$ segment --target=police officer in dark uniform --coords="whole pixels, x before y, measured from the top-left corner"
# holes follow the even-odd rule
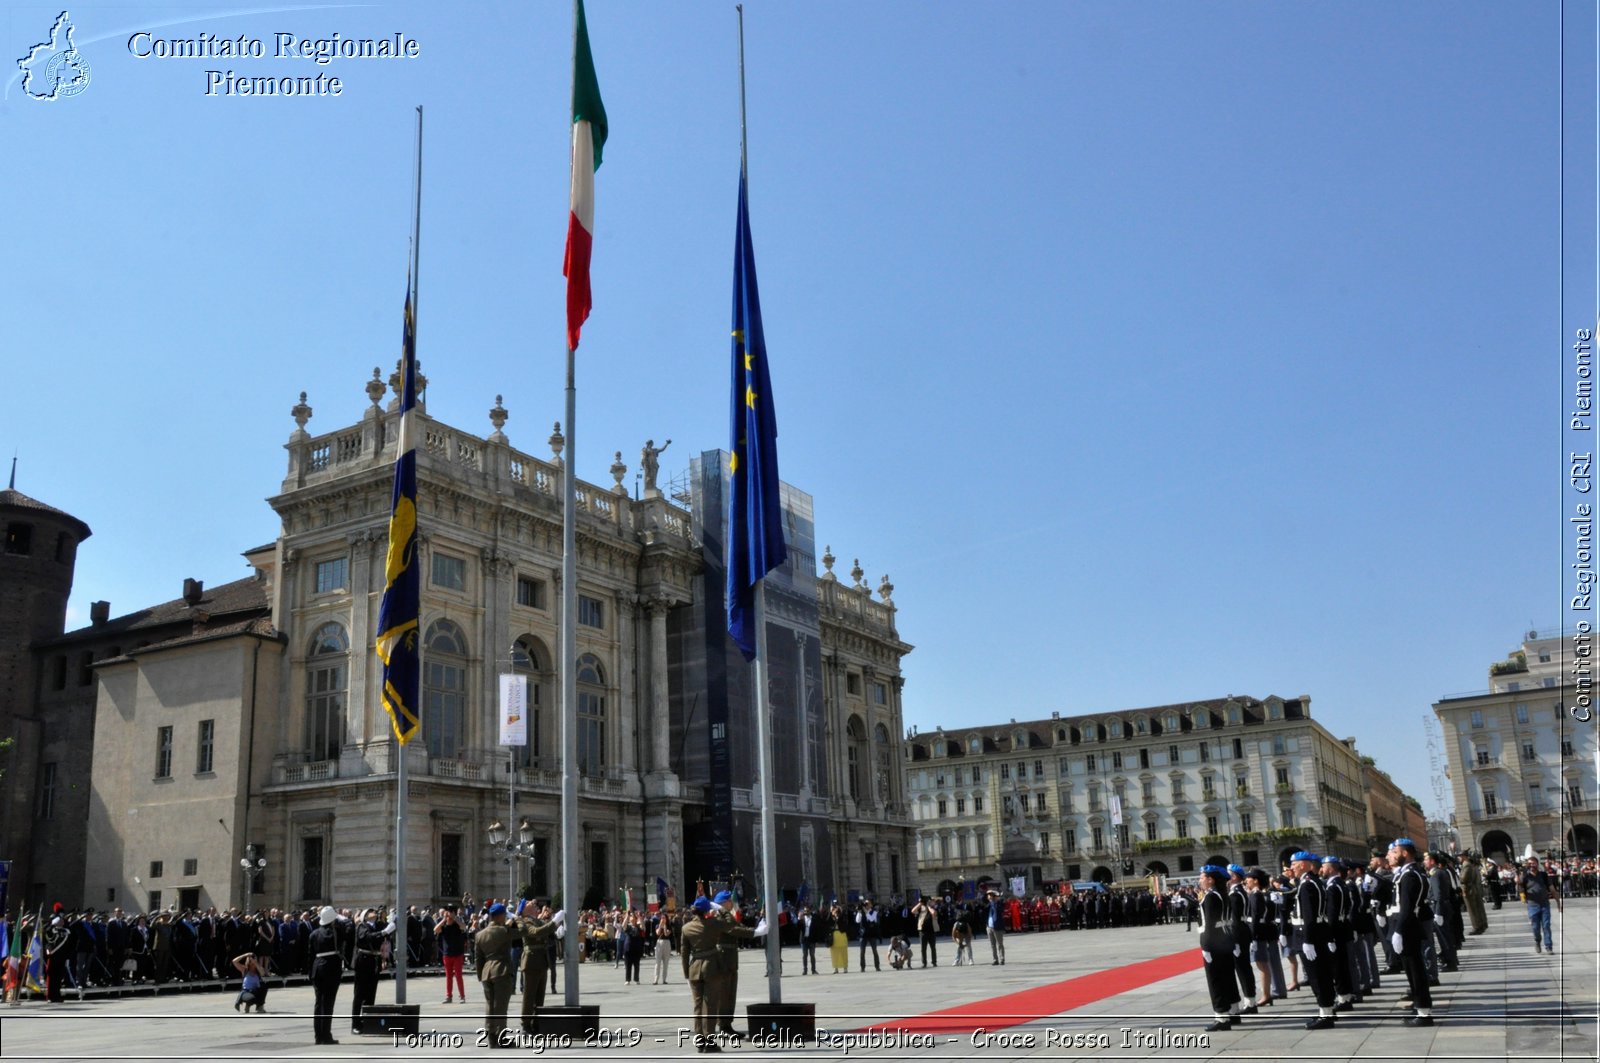
[[[332,1014],[343,971],[343,962],[339,946],[339,936],[335,928],[337,916],[333,907],[322,907],[318,917],[318,926],[308,937],[308,952],[312,960],[311,979],[314,991],[314,1037],[316,1045],[328,1045],[340,1043],[332,1037]]]
[[[1221,891],[1228,876],[1227,868],[1207,864],[1200,872],[1200,885],[1203,892],[1199,905],[1201,921],[1200,946],[1204,962],[1205,976],[1213,1010],[1213,1022],[1205,1028],[1209,1032],[1225,1031],[1240,1020],[1240,998],[1234,964],[1236,954],[1244,951],[1236,946],[1230,927],[1228,904]]]
[[[1320,862],[1316,854],[1302,850],[1291,856],[1291,871],[1295,879],[1290,922],[1295,934],[1294,947],[1300,949],[1306,973],[1318,1006],[1318,1015],[1304,1025],[1306,1029],[1325,1029],[1335,1026],[1334,1007],[1336,1003],[1332,968],[1334,955],[1327,947],[1331,940],[1331,929],[1325,921],[1324,892],[1316,872]]]
[[[1246,869],[1236,863],[1226,866],[1227,882],[1227,915],[1231,939],[1237,947],[1232,960],[1233,969],[1238,982],[1241,1003],[1240,1014],[1247,1014],[1257,1011],[1254,970],[1249,953],[1249,943],[1253,938],[1249,915],[1249,904],[1244,885]]]
[[[1409,998],[1416,1013],[1404,1020],[1406,1026],[1432,1026],[1431,997],[1423,956],[1423,947],[1432,917],[1427,908],[1428,884],[1419,867],[1417,848],[1410,838],[1395,839],[1388,851],[1387,859],[1396,872],[1394,877],[1395,903],[1390,909],[1388,925],[1391,945],[1401,960],[1410,987]]]
[[[1323,893],[1323,907],[1324,943],[1319,944],[1335,990],[1335,1012],[1352,1011],[1354,1004],[1354,996],[1348,961],[1348,942],[1352,936],[1346,923],[1345,898],[1341,885],[1342,863],[1337,856],[1327,855],[1322,858],[1321,865]]]
[[[382,950],[385,939],[395,931],[396,924],[392,917],[385,927],[379,925],[377,908],[367,908],[355,932],[353,1001],[352,1006],[352,1032],[360,1035],[362,1010],[365,1006],[374,1004],[382,961]]]
[[[55,914],[42,932],[46,982],[46,999],[50,1002],[59,1003],[63,1001],[62,986],[67,974],[67,961],[72,939],[72,934],[61,914]],[[62,907],[56,904],[57,913]]]

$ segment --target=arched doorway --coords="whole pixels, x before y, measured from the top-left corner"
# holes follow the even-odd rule
[[[1170,874],[1168,867],[1164,862],[1158,861],[1150,861],[1145,865],[1144,874],[1166,876]]]
[[[1108,868],[1104,866],[1097,866],[1091,876],[1092,881],[1098,882],[1109,886],[1114,880],[1113,872]]]
[[[1499,830],[1492,830],[1481,836],[1480,847],[1485,856],[1500,862],[1515,861],[1516,849],[1512,838],[1506,832]]]
[[[943,897],[947,896],[954,897],[958,896],[958,884],[956,880],[945,879],[940,882],[937,888],[937,892],[939,896]]]
[[[1593,826],[1581,823],[1576,825],[1567,833],[1567,845],[1569,852],[1574,852],[1579,856],[1587,858],[1595,856],[1597,852],[1597,832]]]
[[[1213,855],[1206,860],[1206,864],[1226,867],[1230,861],[1226,856],[1220,855]]]
[[[1291,859],[1294,853],[1302,850],[1296,847],[1288,847],[1279,851],[1278,858],[1278,865],[1280,869],[1286,867],[1291,863]]]

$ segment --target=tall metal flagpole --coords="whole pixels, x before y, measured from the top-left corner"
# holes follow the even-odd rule
[[[396,864],[396,887],[393,917],[396,922],[400,946],[392,949],[395,964],[394,973],[395,1004],[406,1004],[406,968],[408,953],[406,934],[408,923],[405,895],[406,853],[406,816],[408,793],[406,744],[400,742],[397,736],[394,743],[398,761],[396,772],[397,803],[395,852]],[[412,352],[416,350],[416,327],[419,298],[420,203],[421,197],[423,109],[419,104],[416,109],[416,128],[413,231],[411,247]]]
[[[769,1004],[781,1004],[780,942],[774,802],[771,780],[773,770],[766,663],[767,657],[767,639],[764,598],[765,581],[765,576],[756,582],[754,590],[754,618],[756,637],[756,654],[752,664],[752,677],[755,694],[760,793],[762,899],[769,930],[765,940],[769,994]],[[738,13],[741,128],[741,175],[747,184],[747,155],[743,10],[741,3],[735,7]]]
[[[576,420],[575,349],[569,338],[566,353],[565,425],[566,447],[563,473],[562,578],[562,604],[560,642],[562,777],[562,911],[579,911],[578,850],[580,844],[578,806],[578,768],[576,662],[577,567],[575,526],[576,512]],[[569,1008],[579,1006],[579,974],[578,951],[575,941],[563,949],[564,1001]],[[579,0],[573,0],[574,67],[578,44]]]

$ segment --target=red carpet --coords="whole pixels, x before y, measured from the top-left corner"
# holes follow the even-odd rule
[[[968,1033],[980,1027],[989,1030],[1006,1028],[1064,1012],[1149,984],[1199,969],[1203,965],[1199,949],[1192,947],[1173,954],[1014,993],[925,1014],[869,1026],[864,1030],[889,1030],[924,1033]]]

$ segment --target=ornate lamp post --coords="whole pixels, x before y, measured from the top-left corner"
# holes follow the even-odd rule
[[[268,865],[268,861],[261,855],[261,847],[253,844],[246,846],[245,855],[239,861],[243,877],[242,908],[248,908],[249,898],[253,892],[252,888],[254,876],[264,872]]]
[[[491,823],[487,830],[491,847],[505,853],[505,861],[509,868],[508,875],[510,883],[509,897],[517,894],[516,879],[516,862],[519,858],[531,861],[534,855],[534,830],[525,815],[518,825],[518,839],[515,843],[510,840],[508,830],[502,822],[497,820]]]

